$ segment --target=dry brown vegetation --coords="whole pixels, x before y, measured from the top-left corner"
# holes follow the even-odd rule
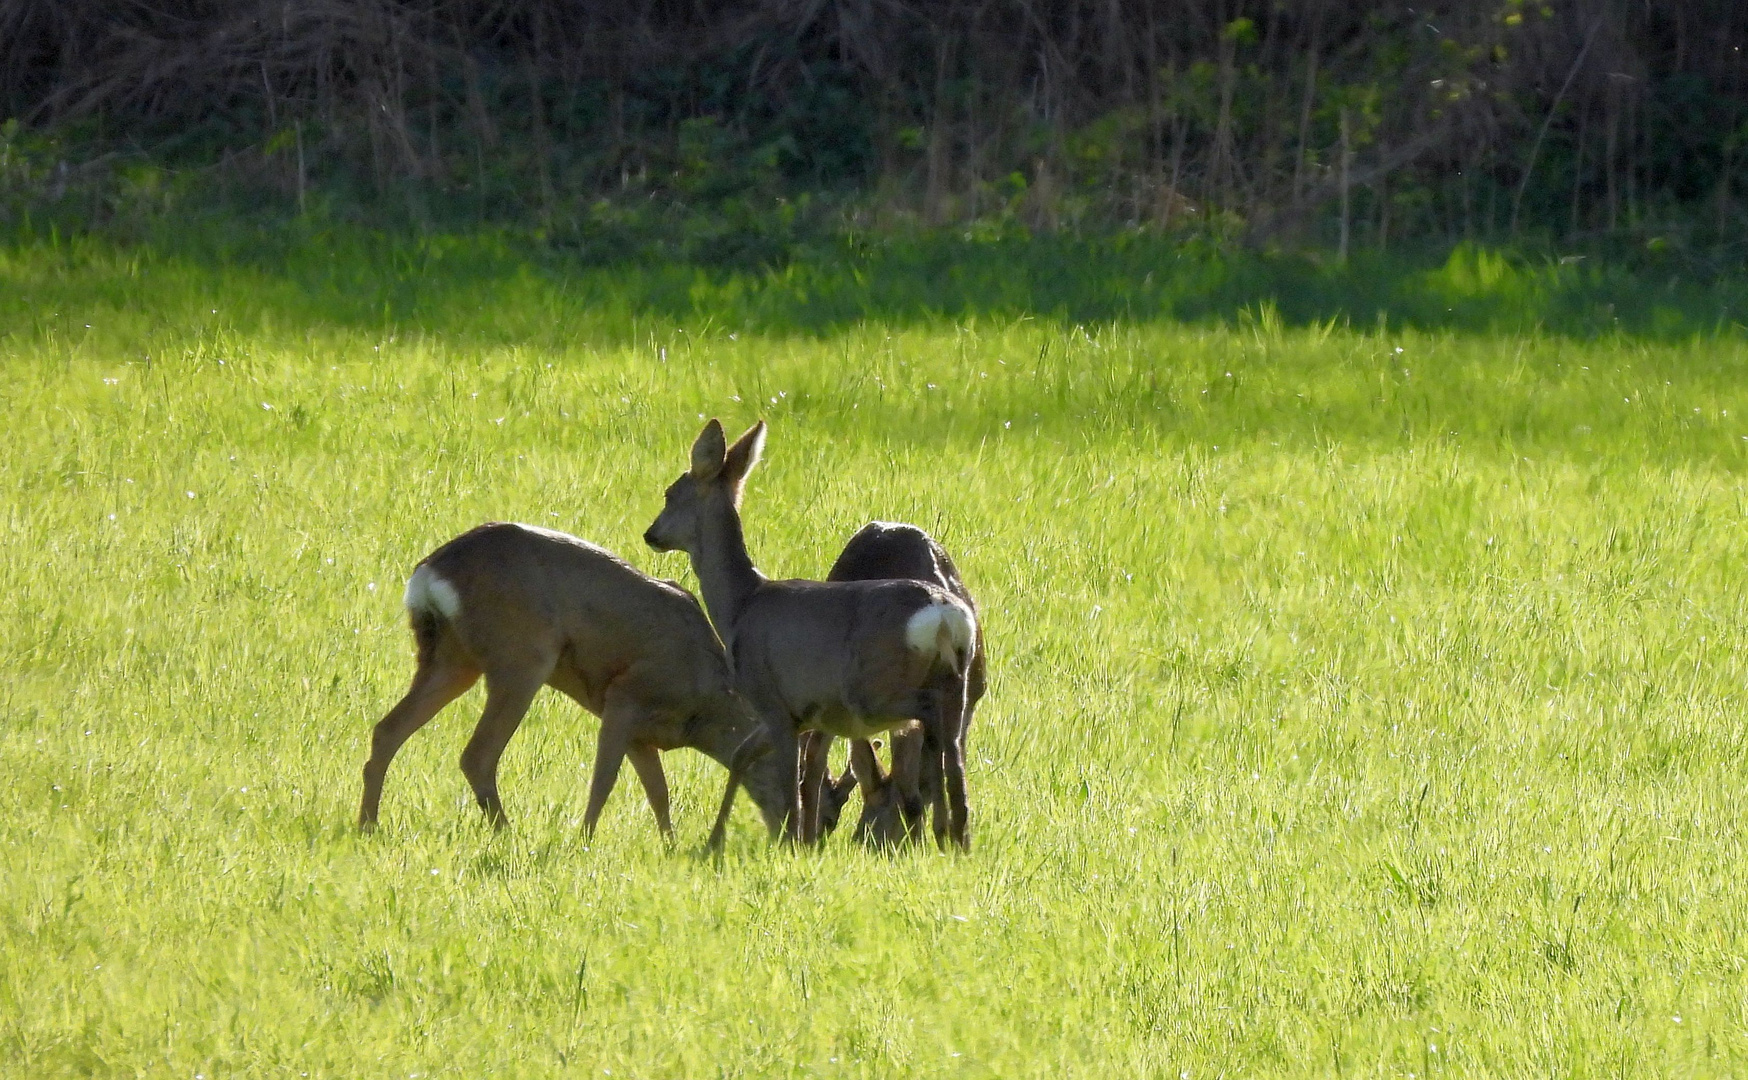
[[[1662,3],[1439,0],[1429,5],[1344,5],[1329,0],[1149,2],[1134,0],[755,0],[751,2],[396,0],[176,0],[120,5],[94,0],[0,0],[0,113],[88,149],[226,170],[303,202],[316,185],[378,193],[415,186],[474,214],[564,218],[596,198],[651,194],[694,201],[828,189],[873,192],[873,204],[935,222],[1006,216],[1038,229],[1096,221],[1165,224],[1204,220],[1254,238],[1292,234],[1319,220],[1325,240],[1380,245],[1402,235],[1596,234],[1679,220],[1722,236],[1739,223],[1738,161],[1747,133],[1741,46],[1748,37],[1748,9],[1725,0]]]

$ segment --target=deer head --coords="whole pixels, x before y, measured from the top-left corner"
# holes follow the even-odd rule
[[[848,799],[850,792],[857,787],[857,779],[847,767],[843,774],[835,780],[828,775],[822,789],[822,797],[819,810],[820,822],[820,833],[822,837],[833,833],[840,822],[843,808]]]
[[[663,509],[644,534],[645,542],[656,551],[684,551],[694,555],[701,549],[706,521],[723,519],[737,510],[745,477],[759,461],[765,441],[766,425],[762,420],[749,429],[731,446],[727,445],[722,425],[714,418],[707,423],[692,447],[690,469],[667,487]]]
[[[876,847],[893,847],[907,838],[907,828],[901,814],[898,790],[894,778],[883,771],[874,752],[875,744],[859,740],[852,743],[851,762],[845,774],[854,773],[862,795],[863,809],[854,834],[857,841]]]
[[[740,782],[757,808],[768,831],[774,836],[779,832],[788,809],[788,795],[795,782],[792,775],[786,775],[777,758],[767,754],[742,767]],[[722,732],[725,745],[737,746],[748,736],[763,729],[763,722],[740,694],[728,691],[715,696],[709,703],[707,716]]]

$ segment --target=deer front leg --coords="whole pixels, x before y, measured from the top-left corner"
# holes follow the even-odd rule
[[[728,765],[729,775],[717,817],[714,823],[706,849],[711,852],[720,852],[725,842],[726,826],[731,812],[736,791],[746,770],[752,763],[771,751],[771,742],[766,731],[761,727],[746,738],[731,756]]]
[[[650,746],[633,744],[627,752],[646,794],[650,807],[656,818],[659,830],[664,839],[672,840],[673,831],[669,815],[669,793],[659,751]]]
[[[926,741],[920,725],[896,730],[891,739],[892,764],[890,801],[896,804],[895,809],[902,822],[887,825],[887,832],[891,840],[917,841],[921,839],[925,811],[932,801],[939,784],[938,755],[925,755]]]
[[[829,750],[832,739],[831,733],[820,731],[802,733],[798,742],[799,752],[800,800],[802,819],[801,838],[804,843],[815,844],[823,842],[821,822],[823,791],[829,759]]]
[[[603,711],[583,824],[586,835],[592,836],[609,795],[616,783],[621,764],[630,749],[632,735],[642,717],[642,711],[627,701],[609,699]]]
[[[772,753],[776,756],[780,775],[784,777],[788,804],[784,825],[784,839],[792,843],[801,840],[803,823],[799,771],[798,733],[794,721],[785,716],[767,713],[766,730]]]

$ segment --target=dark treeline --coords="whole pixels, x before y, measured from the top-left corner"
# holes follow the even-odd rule
[[[769,215],[773,206],[846,205],[870,220],[1015,221],[1035,229],[1195,225],[1256,241],[1379,247],[1404,239],[1676,235],[1724,242],[1743,227],[1741,164],[1748,145],[1743,46],[1748,43],[1748,5],[1735,0],[1435,0],[1415,6],[1311,0],[796,0],[154,0],[0,0],[0,117],[11,116],[0,183],[45,199],[99,174],[156,190],[164,176],[203,178],[300,207],[409,207],[419,218],[533,221],[558,229],[663,205]]]

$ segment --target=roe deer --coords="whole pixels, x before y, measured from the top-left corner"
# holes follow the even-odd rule
[[[566,534],[521,524],[488,523],[454,538],[418,564],[408,583],[404,600],[417,646],[417,667],[409,691],[374,729],[359,818],[362,830],[375,827],[385,771],[403,742],[483,675],[488,689],[485,707],[460,764],[482,810],[500,828],[507,822],[497,788],[498,760],[540,687],[550,685],[602,719],[583,827],[591,834],[625,757],[630,757],[663,836],[671,836],[667,786],[658,751],[687,745],[728,765],[737,746],[762,729],[760,719],[733,691],[726,657],[696,598],[677,585],[649,577],[600,547]],[[788,784],[771,768],[749,782],[749,790],[774,834],[788,806]]]
[[[666,489],[664,507],[644,536],[657,551],[681,550],[689,554],[707,608],[731,657],[735,686],[764,721],[763,737],[789,787],[785,836],[811,843],[818,837],[817,797],[804,808],[798,772],[798,734],[814,729],[849,738],[866,738],[914,720],[921,722],[926,756],[938,757],[943,773],[949,838],[962,849],[969,846],[962,738],[968,671],[975,652],[976,619],[968,604],[939,586],[912,580],[829,582],[767,579],[755,568],[745,546],[738,504],[743,482],[760,457],[766,430],[762,420],[728,447],[719,421],[709,421],[692,448],[690,469]],[[744,746],[731,763],[723,810],[730,806],[739,770],[757,756]],[[712,842],[720,841],[721,813]]]
[[[893,730],[891,738],[893,769],[890,777],[881,771],[873,746],[863,739],[853,742],[850,765],[843,777],[825,784],[820,796],[822,833],[829,833],[836,826],[851,786],[859,786],[864,800],[855,839],[881,846],[920,836],[922,807],[938,800],[940,778],[938,766],[929,768],[922,754],[921,732],[913,725]],[[904,523],[870,522],[850,539],[827,575],[826,581],[913,579],[937,585],[954,594],[977,614],[977,607],[946,550],[924,530]],[[973,657],[968,671],[964,726],[966,735],[973,712],[987,688],[983,630],[979,619]],[[803,745],[802,782],[824,775],[831,734],[813,731]],[[937,843],[943,841],[947,823],[945,814],[936,813],[934,827]]]
[[[863,808],[854,833],[856,842],[876,847],[894,846],[917,835],[907,823],[899,792],[900,782],[881,768],[876,751],[881,744],[878,740],[850,739],[849,761],[838,779],[831,779],[828,769],[821,767],[822,783],[819,814],[821,838],[836,830],[851,790],[860,790]],[[895,761],[908,748],[917,759],[908,764],[906,776],[915,777],[921,770],[920,758],[921,746],[920,726],[913,722],[893,731]],[[830,746],[819,731],[804,734],[801,748],[803,776],[809,767],[809,754],[825,755]],[[911,800],[919,817],[924,802],[913,779],[906,798]],[[907,736],[902,742],[897,738],[899,731]]]

